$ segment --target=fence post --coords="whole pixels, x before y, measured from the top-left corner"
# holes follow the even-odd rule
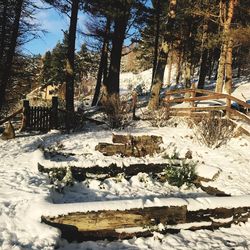
[[[196,96],[195,89],[195,83],[192,83],[191,87],[192,91],[191,94],[191,98],[194,98]],[[193,101],[191,101],[191,107],[194,107],[195,106],[195,102]]]
[[[137,119],[136,115],[135,115],[137,103],[137,95],[136,91],[133,91],[132,96],[132,106],[133,118],[131,119],[136,120]]]
[[[23,118],[22,122],[21,131],[26,129],[30,127],[30,109],[29,100],[23,100]]]
[[[53,95],[52,100],[51,116],[51,123],[50,128],[52,128],[57,129],[58,125],[58,97],[54,96]]]
[[[226,116],[229,120],[230,118],[230,114],[231,104],[231,100],[228,96],[226,99]]]

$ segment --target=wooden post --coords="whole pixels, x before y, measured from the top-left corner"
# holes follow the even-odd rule
[[[133,91],[132,96],[132,106],[133,118],[131,119],[136,120],[136,115],[135,115],[137,103],[137,95],[136,91]]]
[[[226,107],[227,107],[226,112],[226,116],[229,120],[230,118],[230,114],[231,104],[231,100],[228,96],[226,99]]]
[[[196,94],[195,91],[195,83],[192,83],[191,87],[192,91],[191,94],[191,98],[194,98]],[[193,101],[191,101],[191,107],[195,107],[195,102]]]
[[[58,126],[58,97],[54,96],[52,98],[52,102],[51,117],[51,121],[50,128],[52,128],[56,129]]]
[[[21,131],[26,129],[30,127],[30,109],[29,102],[28,100],[24,100],[23,103],[23,119],[22,124]]]
[[[170,114],[170,101],[169,103],[170,99],[170,95],[168,93],[166,99],[165,97],[166,102],[164,103],[166,103],[165,108],[166,106],[166,112],[168,115],[169,118]]]

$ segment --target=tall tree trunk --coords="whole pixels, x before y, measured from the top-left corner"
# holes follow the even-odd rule
[[[166,67],[169,50],[169,46],[171,38],[171,31],[173,27],[176,15],[176,8],[177,0],[171,0],[169,5],[168,20],[167,26],[166,29],[168,33],[162,44],[159,54],[159,56],[156,69],[155,71],[155,75],[152,86],[151,87],[151,95],[149,100],[148,107],[149,109],[154,110],[158,109],[160,100],[160,93],[163,83],[165,67]]]
[[[125,10],[125,12],[119,16],[115,18],[114,23],[114,31],[112,41],[112,46],[110,58],[110,64],[108,76],[106,82],[104,82],[108,96],[115,94],[115,95],[119,95],[120,75],[121,60],[123,43],[125,38],[126,27],[127,27],[129,16],[128,10]]]
[[[7,9],[8,3],[7,5],[7,0],[3,0],[3,11],[1,19],[0,18],[1,24],[1,28],[2,26],[0,34],[1,35],[0,46],[0,64],[2,68],[3,62],[3,54],[5,45],[6,33],[7,14]],[[1,72],[1,68],[0,70]]]
[[[226,75],[225,84],[225,90],[227,94],[231,94],[232,90],[232,74],[233,76],[232,69],[232,57],[233,45],[233,41],[232,37],[230,37],[228,42],[226,58],[225,75]]]
[[[149,109],[154,110],[158,109],[159,105],[160,91],[162,87],[163,83],[164,74],[165,68],[167,63],[168,49],[165,48],[165,50],[163,49],[160,50],[160,54],[159,54],[157,66],[154,79],[153,84],[151,88],[151,95],[149,100],[148,107]]]
[[[233,16],[235,4],[236,4],[236,0],[230,0],[229,3],[228,9],[226,9],[226,2],[225,0],[221,0],[220,3],[220,10],[221,24],[223,24],[223,39],[221,48],[221,52],[220,56],[218,69],[217,76],[216,87],[215,91],[221,93],[223,89],[224,76],[225,72],[225,68],[227,49],[230,32],[230,28]]]
[[[92,105],[93,106],[97,105],[98,99],[99,98],[102,81],[103,78],[104,82],[106,77],[107,71],[107,63],[108,53],[109,39],[110,27],[111,23],[109,18],[107,18],[106,26],[103,40],[103,44],[102,48],[101,55],[98,72],[97,76],[97,80],[96,84],[95,93],[93,98]]]
[[[207,40],[208,36],[207,37],[208,28],[208,24],[207,20],[204,20],[203,31],[202,43],[201,60],[199,76],[198,84],[197,88],[199,89],[203,89],[205,84],[205,80],[208,70],[208,61],[207,63],[208,57],[208,49],[206,48],[207,44]]]
[[[153,62],[152,79],[151,86],[152,86],[154,78],[157,65],[158,56],[159,44],[160,28],[160,0],[157,0],[156,7],[156,17],[155,15],[156,23],[155,37],[154,46],[154,57]]]
[[[172,72],[173,60],[173,50],[171,50],[170,55],[168,59],[168,67],[167,76],[166,85],[169,86],[171,85]]]
[[[180,54],[179,52],[178,59],[176,73],[176,85],[177,85],[179,84],[182,73],[182,67],[183,53],[181,48]]]
[[[15,53],[19,31],[21,14],[22,12],[22,8],[24,0],[18,0],[15,7],[15,16],[13,24],[13,26],[9,48],[6,55],[6,61],[5,63],[3,72],[0,79],[0,112],[5,101],[6,88],[11,75],[13,60]]]
[[[190,61],[188,59],[185,63],[184,78],[185,87],[188,88],[192,87],[191,86],[191,71],[192,65]]]
[[[76,38],[77,20],[79,4],[79,0],[72,0],[71,14],[70,18],[70,22],[68,38],[67,58],[66,73],[66,109],[67,113],[66,118],[66,128],[68,132],[74,125],[74,87],[75,65],[75,42]]]

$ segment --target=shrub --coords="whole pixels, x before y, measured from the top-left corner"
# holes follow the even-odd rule
[[[196,135],[198,140],[207,146],[211,148],[217,148],[224,144],[230,139],[234,136],[234,131],[235,125],[233,125],[231,121],[222,117],[222,113],[217,111],[211,111],[208,116],[204,116],[200,121],[198,124],[193,123],[196,128],[195,135]]]
[[[155,127],[163,127],[168,125],[168,122],[170,118],[169,109],[167,108],[161,108],[152,112],[146,113],[144,114],[144,118],[145,120],[149,120],[152,126]]]
[[[196,163],[192,161],[188,161],[184,160],[179,162],[182,164],[179,166],[174,165],[170,164],[170,167],[166,168],[165,172],[167,181],[168,180],[169,185],[177,186],[179,188],[185,184],[188,187],[186,188],[190,188],[194,183],[194,182],[197,178],[196,169],[195,170],[196,164]]]
[[[108,97],[103,104],[104,108],[104,112],[105,112],[108,123],[108,125],[112,128],[123,128],[129,125],[132,120],[132,116],[130,115],[129,115],[131,107],[131,105],[127,102],[129,101],[122,101],[117,95],[113,95],[109,97]]]

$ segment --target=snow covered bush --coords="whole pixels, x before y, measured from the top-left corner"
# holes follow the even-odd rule
[[[196,164],[194,161],[190,161],[182,160],[184,161],[180,161],[180,166],[178,166],[170,164],[170,167],[167,167],[165,170],[166,178],[169,184],[175,186],[176,186],[179,188],[184,185],[186,185],[188,189],[189,188],[192,186],[197,178],[196,169],[195,170]]]
[[[198,124],[194,123],[196,128],[195,135],[196,135],[198,140],[207,146],[211,148],[217,148],[224,144],[234,136],[234,132],[235,126],[231,121],[222,117],[222,113],[217,111],[211,111],[208,116],[206,116],[202,117],[202,118]]]

